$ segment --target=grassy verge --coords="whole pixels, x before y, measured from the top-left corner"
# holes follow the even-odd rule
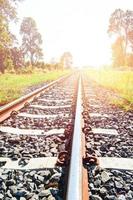
[[[12,101],[21,96],[23,91],[28,87],[34,85],[42,83],[47,81],[51,81],[55,80],[60,77],[64,75],[66,75],[70,73],[70,71],[66,70],[62,71],[54,71],[43,73],[45,72],[37,71],[39,72],[34,72],[31,74],[20,74],[22,75],[14,74],[9,74],[7,73],[3,75],[0,75],[0,105],[3,105]]]
[[[127,109],[129,109],[129,105],[130,107],[133,103],[133,71],[119,71],[113,70],[109,69],[111,70],[88,70],[87,72],[88,76],[99,84],[106,88],[110,89],[118,93],[119,96],[123,98],[111,97],[110,100],[113,104],[115,104],[119,105]]]

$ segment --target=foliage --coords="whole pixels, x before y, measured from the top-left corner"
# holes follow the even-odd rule
[[[0,0],[0,72],[4,73],[5,69],[5,67],[4,63],[6,63],[7,53],[7,48],[8,50],[11,46],[13,42],[14,38],[14,36],[10,33],[9,28],[9,22],[17,19],[17,15],[16,10],[17,0]]]
[[[30,65],[25,67],[23,66],[17,70],[17,74],[32,74],[32,70],[33,72],[32,67],[32,65],[31,67]]]
[[[14,47],[10,49],[11,54],[11,58],[13,62],[13,64],[15,71],[17,71],[22,67],[24,63],[22,50],[16,47]]]
[[[0,9],[1,13],[0,14],[2,18],[6,21],[8,21],[16,19],[16,14],[17,16],[16,9],[16,2],[18,1],[10,0],[0,0]]]
[[[130,42],[130,46],[133,52],[133,30],[128,32],[128,37]]]
[[[42,50],[40,46],[42,44],[42,40],[41,35],[38,31],[36,26],[36,22],[30,17],[25,17],[22,22],[20,30],[20,34],[22,35],[22,50],[26,58],[30,60],[32,66],[40,59],[42,58],[43,54],[42,55]]]
[[[17,8],[18,2],[23,1],[21,0],[0,0],[0,73],[10,72],[12,73],[16,72],[17,73],[31,73],[34,67],[45,70],[56,70],[66,68],[70,68],[72,64],[72,57],[71,53],[67,52],[66,52],[62,55],[61,62],[55,62],[50,64],[48,63],[44,63],[42,59],[43,57],[42,49],[41,47],[42,43],[42,39],[41,35],[38,31],[36,23],[34,19],[30,17],[25,17],[22,22],[20,29],[20,33],[22,36],[22,43],[21,47],[18,46],[18,42],[16,37],[10,31],[9,26],[11,22],[17,22]]]
[[[7,48],[11,45],[12,41],[10,35],[10,33],[8,29],[8,26],[5,21],[3,17],[0,15],[0,70],[3,74],[5,70],[4,63],[6,56],[7,52]]]
[[[133,45],[133,33],[132,35],[133,29],[133,11],[129,10],[124,11],[120,9],[116,9],[112,14],[110,18],[109,23],[108,33],[111,34],[115,34],[116,38],[116,40],[115,45],[119,46],[118,48],[122,50],[122,52],[121,56],[123,56],[124,60],[124,65],[127,65],[126,60],[127,55],[129,50]],[[118,51],[116,51],[116,48],[111,49],[114,51],[113,54],[118,54]],[[117,55],[116,57],[116,61],[114,62],[118,63],[119,61],[118,62],[119,57]],[[123,41],[118,43],[118,39],[122,39]]]
[[[13,62],[11,58],[9,57],[11,56],[7,56],[7,57],[4,62],[5,69],[9,70],[7,71],[13,72],[14,67],[13,66]]]
[[[126,59],[127,66],[130,66],[128,67],[133,68],[133,54],[129,53],[128,52]]]
[[[124,71],[108,69],[109,70],[89,70],[86,72],[89,78],[90,78],[106,88],[110,89],[118,94],[118,96],[122,97],[128,101],[132,103],[133,103],[133,71]],[[112,97],[112,99],[116,97]],[[124,100],[123,103],[125,102]]]
[[[123,38],[118,37],[115,42],[112,46],[112,52],[113,62],[113,66],[117,67],[120,66],[124,66],[125,62],[124,56],[123,41],[124,43]]]
[[[60,61],[60,65],[64,68],[71,68],[72,67],[73,59],[72,54],[69,52],[63,52],[65,53],[61,56]]]

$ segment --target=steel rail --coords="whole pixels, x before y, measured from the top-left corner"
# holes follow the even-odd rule
[[[68,181],[67,192],[66,196],[66,200],[86,200],[89,198],[88,195],[88,184],[87,171],[83,166],[83,162],[82,162],[85,149],[84,147],[85,143],[84,141],[84,137],[82,133],[82,118],[81,91],[81,78],[79,78],[79,82],[77,99],[76,110],[75,121],[73,137],[72,144],[71,156],[70,163]]]
[[[82,198],[84,200],[89,200],[89,195],[88,180],[88,174],[87,170],[83,165],[82,172],[83,176],[82,177],[83,193]],[[86,156],[86,152],[85,141],[85,135],[82,131],[82,146],[83,158],[87,157]],[[83,81],[83,75],[81,72],[81,78],[82,94],[82,104],[83,106],[84,98],[85,98],[84,93],[84,86],[85,88]],[[82,117],[82,127],[84,127],[84,120]],[[84,110],[82,105],[82,111]]]
[[[16,111],[24,107],[24,104],[27,102],[29,102],[33,100],[35,96],[38,96],[39,94],[55,84],[66,79],[69,75],[65,75],[67,76],[64,76],[54,81],[53,81],[50,83],[26,95],[24,95],[24,96],[17,99],[12,102],[7,104],[1,108],[0,109],[0,122],[4,121],[6,119],[10,116],[11,112],[15,110]]]

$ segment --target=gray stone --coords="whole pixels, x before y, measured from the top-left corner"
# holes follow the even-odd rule
[[[49,177],[51,173],[49,172],[51,171],[48,170],[44,171],[40,171],[38,174],[42,176],[47,178],[48,177]]]
[[[101,179],[103,183],[105,183],[111,179],[109,175],[110,174],[105,171],[104,170],[101,174]]]
[[[100,196],[96,195],[91,195],[90,198],[92,200],[102,200],[102,198]]]
[[[5,191],[6,191],[6,186],[5,182],[2,182],[1,188]]]
[[[51,195],[51,193],[49,189],[45,190],[42,190],[39,194],[38,196],[41,197],[49,197],[47,196]]]
[[[108,194],[105,198],[105,200],[118,200],[116,196],[112,195],[109,196]]]
[[[3,174],[2,176],[1,174],[1,179],[3,179],[5,181],[7,179],[8,175],[7,174]]]
[[[48,198],[48,200],[56,200],[55,197],[54,198],[51,194]]]
[[[12,197],[11,200],[18,200],[14,197]]]
[[[4,146],[4,141],[1,140],[0,143],[0,148]]]
[[[9,188],[11,192],[11,194],[13,194],[14,195],[17,191],[17,187],[15,186],[10,186]]]
[[[127,200],[132,200],[133,196],[133,192],[129,191],[126,195]]]
[[[53,147],[53,148],[50,149],[50,152],[53,153],[57,153],[57,149]]]
[[[15,180],[11,179],[6,181],[6,186],[11,186],[15,184]]]
[[[115,181],[115,187],[119,190],[123,189],[123,184],[121,182]]]
[[[0,195],[0,200],[3,200],[4,196],[1,192]]]
[[[118,200],[126,200],[126,199],[124,195],[120,195],[119,197],[118,195]]]
[[[108,190],[108,194],[111,195],[116,195],[116,191],[115,188],[111,188],[111,186]]]
[[[8,190],[6,194],[9,195],[7,196],[11,198],[12,196],[12,195],[10,190]]]
[[[42,182],[44,181],[44,177],[39,175],[38,174],[37,179]]]
[[[61,173],[55,173],[57,174],[53,174],[50,179],[50,181],[53,181],[51,182],[55,181],[59,182],[61,175]]]
[[[50,188],[51,193],[53,196],[57,196],[60,197],[58,196],[59,190],[59,189],[54,188]],[[57,197],[57,199],[58,199],[58,198]]]
[[[29,182],[29,185],[32,190],[34,189],[35,185],[33,182]]]
[[[30,176],[34,176],[36,173],[36,171],[32,170],[34,171],[32,171],[28,174],[30,174]]]
[[[25,198],[29,200],[33,198],[34,194],[32,193],[28,193],[24,196],[27,197]]]
[[[99,179],[97,179],[94,184],[96,186],[94,187],[99,187],[101,184],[101,180]]]
[[[92,183],[90,183],[89,186],[91,189],[94,189],[94,184]]]
[[[15,194],[16,199],[17,198],[24,197],[26,193],[26,191],[24,190],[20,190],[22,191],[17,191]]]
[[[103,188],[100,188],[100,193],[102,197],[105,197],[107,193],[107,191],[105,187],[101,187]]]
[[[26,198],[24,197],[20,197],[20,200],[26,200]]]
[[[11,198],[7,197],[6,196],[4,200],[11,200]]]

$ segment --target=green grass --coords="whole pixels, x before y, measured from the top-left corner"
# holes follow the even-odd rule
[[[117,98],[115,97],[111,97],[110,99],[113,104],[118,104],[116,105],[124,106],[127,110],[133,103],[133,71],[122,71],[114,70],[108,69],[110,70],[88,70],[87,72],[88,76],[99,84],[106,88],[110,89],[116,92],[120,96],[124,98],[124,99]]]
[[[34,85],[48,81],[56,80],[58,78],[64,75],[66,75],[70,73],[70,71],[66,70],[62,71],[54,71],[43,73],[45,72],[38,71],[37,73],[37,71],[30,74],[10,74],[8,73],[0,75],[0,105],[3,105],[12,101],[20,97],[25,89],[30,86]]]

